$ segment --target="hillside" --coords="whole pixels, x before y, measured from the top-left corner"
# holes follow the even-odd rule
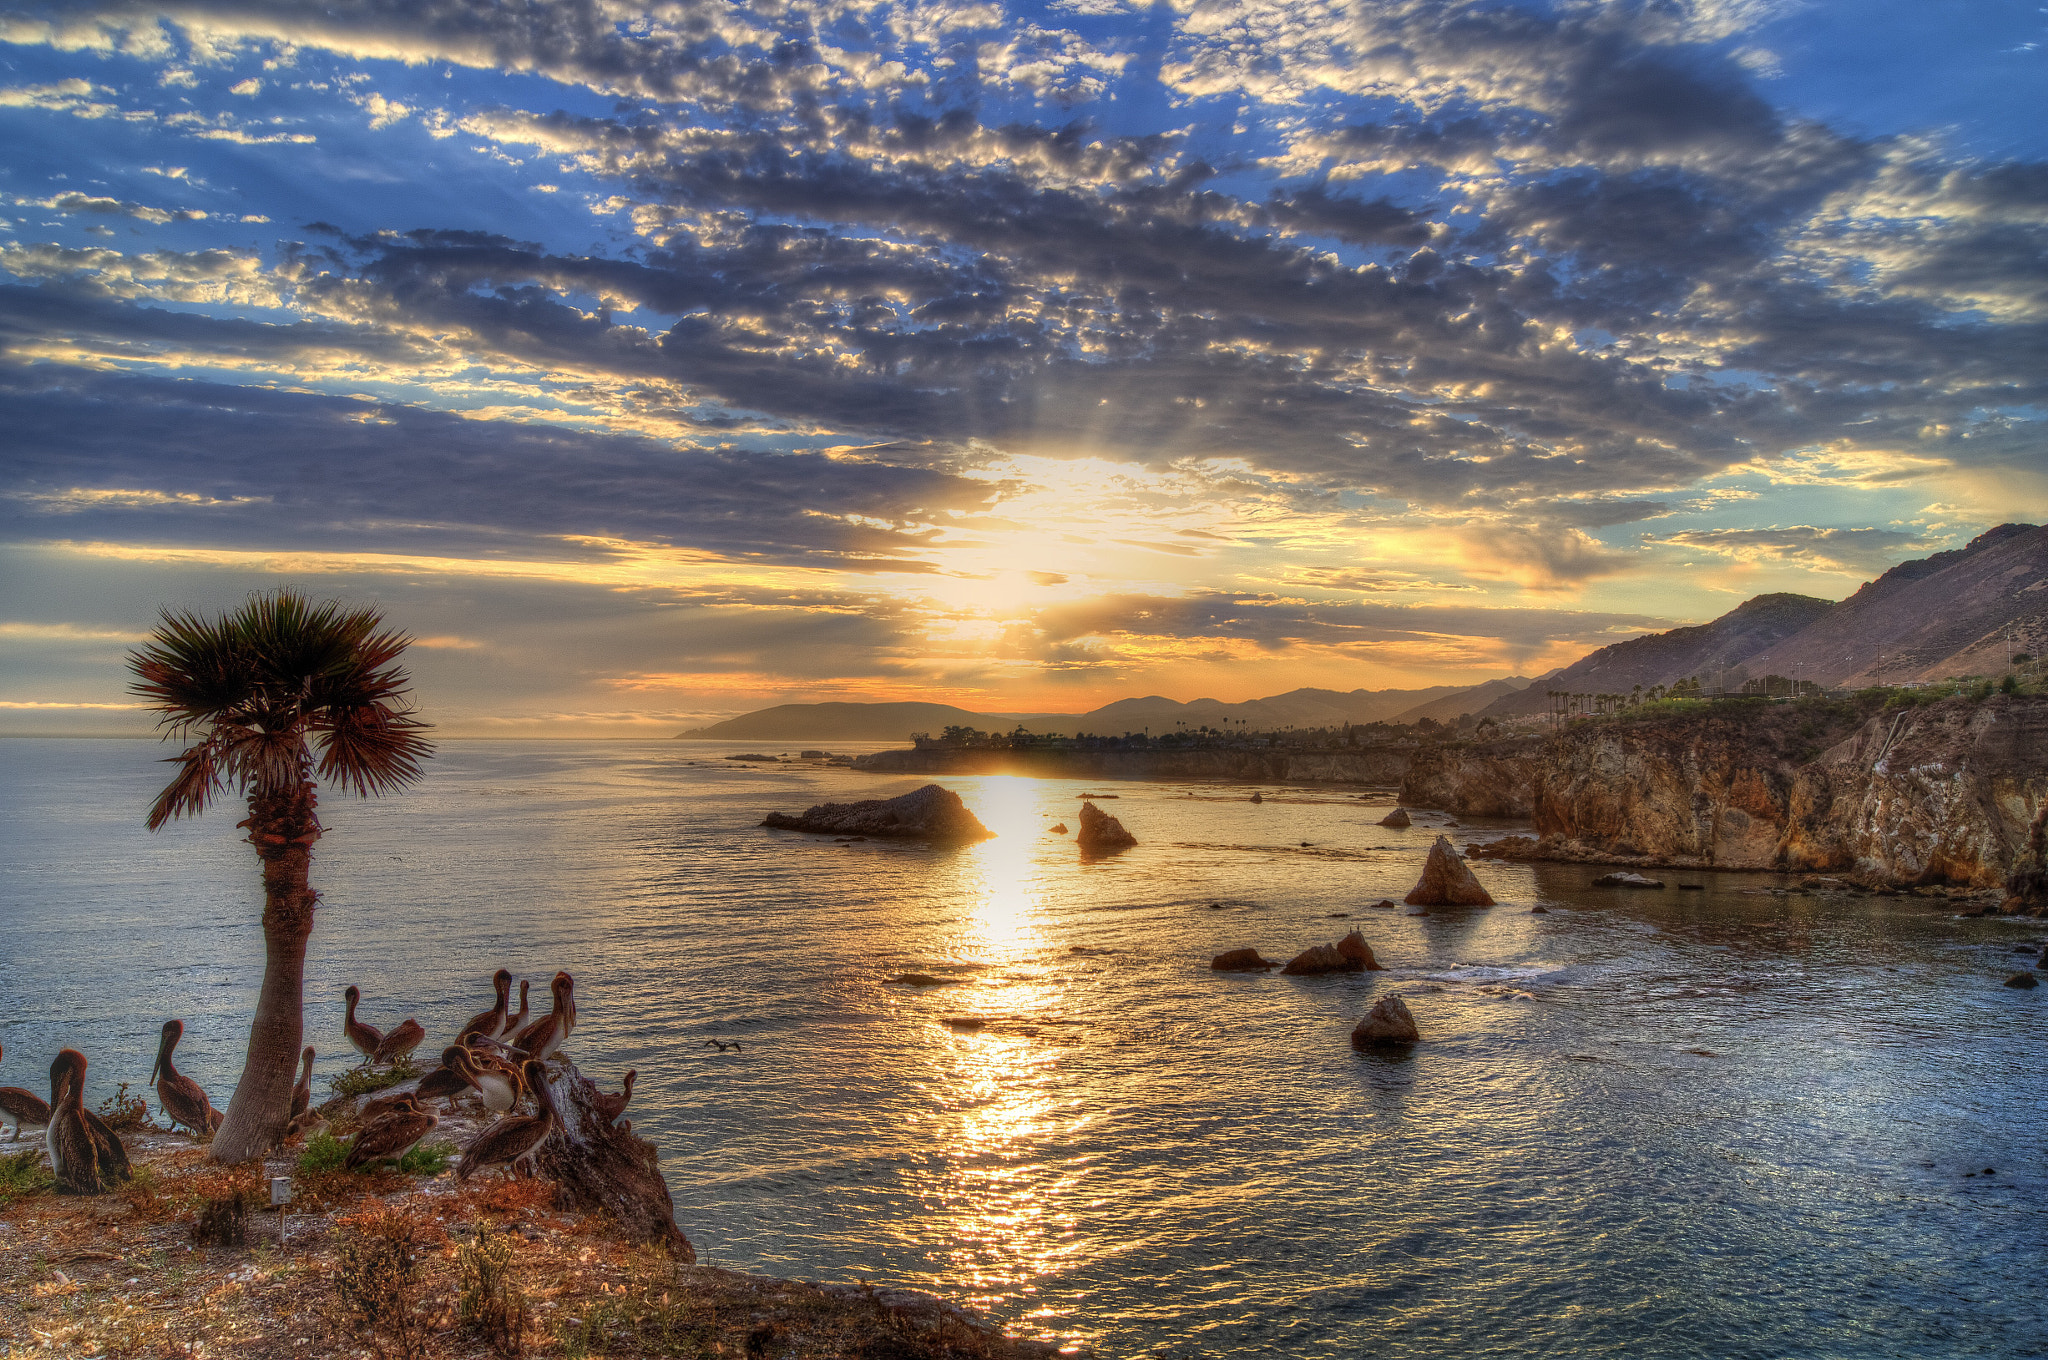
[[[1808,627],[1835,607],[1831,601],[1793,594],[1770,594],[1753,598],[1710,623],[1635,638],[1601,648],[1539,683],[1497,700],[1481,711],[1482,716],[1501,717],[1541,714],[1548,707],[1547,691],[1555,689],[1579,693],[1629,693],[1634,686],[1650,687],[1693,675],[1713,684],[1722,673],[1745,666],[1750,674],[1765,674],[1751,662],[1757,654]]]
[[[2009,523],[1986,532],[1962,548],[1901,564],[1870,582],[1809,627],[1753,655],[1747,663],[1752,674],[1795,675],[1825,684],[1855,686],[1941,679],[1958,675],[2003,673],[2015,652],[2041,653],[2048,644],[2048,528]]]
[[[682,736],[766,741],[907,740],[913,732],[937,733],[951,725],[1005,732],[1020,724],[1040,735],[1072,735],[1079,732],[1113,735],[1149,730],[1155,734],[1186,728],[1242,726],[1255,730],[1332,727],[1392,720],[1403,712],[1438,702],[1456,705],[1460,696],[1485,688],[1487,699],[1504,688],[1526,683],[1518,678],[1475,686],[1437,686],[1414,690],[1346,691],[1307,688],[1235,704],[1204,698],[1184,703],[1156,695],[1125,699],[1079,714],[979,713],[949,705],[917,702],[881,703],[840,702],[780,705],[678,734]],[[1469,710],[1479,699],[1453,709],[1451,719]]]
[[[1468,714],[1478,714],[1494,702],[1527,689],[1533,682],[1527,678],[1518,676],[1489,681],[1472,688],[1416,705],[1387,720],[1399,724],[1411,724],[1427,719],[1449,724]]]

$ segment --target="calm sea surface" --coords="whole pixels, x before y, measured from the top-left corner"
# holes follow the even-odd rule
[[[633,1124],[660,1146],[682,1225],[707,1263],[798,1277],[909,1284],[969,1300],[1027,1332],[1125,1356],[2009,1356],[2048,1354],[2041,1281],[2048,1276],[2048,994],[1999,987],[2041,925],[1954,919],[1923,900],[1759,896],[1768,875],[1676,875],[1706,892],[1590,890],[1594,869],[1477,864],[1500,907],[1422,916],[1367,908],[1410,888],[1435,828],[1386,831],[1355,791],[1155,785],[975,777],[947,780],[1000,838],[960,850],[761,831],[762,814],[915,787],[842,770],[728,768],[729,745],[674,743],[449,742],[420,790],[377,803],[330,796],[314,876],[324,898],[309,965],[308,1024],[323,1075],[342,1069],[341,990],[358,983],[373,1024],[418,1015],[435,1047],[488,1000],[497,966],[535,980],[537,1010],[555,968],[575,973],[581,1019],[571,1056],[607,1088],[637,1067]],[[40,1088],[57,1047],[89,1054],[92,1100],[147,1077],[161,1020],[187,1021],[180,1063],[223,1105],[239,1063],[261,964],[257,870],[233,804],[152,837],[140,820],[165,769],[152,742],[0,740],[0,1082]],[[1316,979],[1211,974],[1209,956],[1245,944],[1279,959],[1358,924],[1390,972]],[[1143,843],[1092,864],[1047,830],[1092,786]],[[1387,991],[1406,997],[1427,1040],[1406,1058],[1353,1053],[1348,1030]],[[913,970],[957,982],[921,991],[888,981]]]

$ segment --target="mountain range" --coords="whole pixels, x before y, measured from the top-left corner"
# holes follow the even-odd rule
[[[1515,676],[1468,686],[1343,691],[1309,688],[1235,704],[1204,698],[1184,703],[1159,696],[1124,699],[1081,714],[980,713],[948,705],[920,702],[785,704],[682,733],[685,737],[788,741],[898,740],[955,725],[1002,731],[1021,725],[1038,734],[1169,732],[1179,728],[1246,726],[1252,730],[1329,727],[1377,722],[1453,721],[1468,714],[1507,719],[1543,713],[1550,691],[1623,694],[1692,677],[1706,685],[1733,688],[1748,678],[1777,674],[1830,686],[1907,683],[2003,672],[2014,653],[2048,654],[2048,527],[2008,523],[1988,531],[1961,548],[1899,564],[1840,602],[1793,594],[1759,595],[1711,622],[1614,643],[1535,680]]]

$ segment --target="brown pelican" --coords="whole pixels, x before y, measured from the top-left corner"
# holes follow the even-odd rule
[[[439,1116],[409,1093],[402,1093],[387,1111],[365,1124],[354,1141],[343,1166],[346,1170],[356,1170],[379,1161],[401,1159],[439,1124]]]
[[[469,1050],[460,1044],[443,1049],[441,1065],[424,1076],[417,1085],[416,1096],[423,1102],[438,1099],[448,1102],[444,1113],[455,1114],[454,1100],[459,1096],[476,1089],[476,1083],[469,1073],[471,1063]]]
[[[182,1036],[184,1028],[181,1020],[171,1019],[163,1024],[158,1054],[150,1076],[161,1105],[175,1126],[182,1126],[198,1136],[207,1136],[218,1128],[224,1116],[213,1108],[203,1090],[196,1081],[176,1070],[173,1061],[173,1051]]]
[[[424,1040],[426,1032],[416,1018],[408,1018],[383,1036],[374,1053],[374,1061],[381,1064],[393,1063],[406,1058]]]
[[[384,1037],[381,1031],[375,1027],[357,1020],[355,1013],[360,1000],[360,992],[356,986],[350,985],[345,992],[346,1007],[344,1033],[349,1043],[361,1053],[366,1064],[374,1060],[375,1054]]]
[[[605,1124],[613,1124],[628,1106],[637,1074],[636,1070],[629,1070],[624,1076],[621,1094],[612,1095],[599,1092],[591,1099],[591,1104]]]
[[[709,1047],[716,1047],[718,1051],[743,1051],[741,1042],[736,1040],[730,1042],[714,1039],[708,1039],[700,1046]]]
[[[83,1106],[83,1088],[87,1059],[77,1050],[66,1049],[59,1052],[50,1069],[52,1116],[45,1135],[46,1146],[59,1193],[98,1194],[133,1176],[125,1149],[104,1122]]]
[[[508,970],[501,968],[494,974],[495,1002],[494,1007],[471,1018],[458,1033],[456,1040],[458,1044],[465,1043],[472,1034],[480,1034],[487,1038],[498,1038],[506,1027],[512,976]]]
[[[296,1120],[306,1113],[310,1107],[312,1068],[316,1057],[314,1048],[307,1046],[302,1053],[302,1071],[293,1091],[290,1110],[290,1119]]]
[[[502,1042],[508,1042],[528,1025],[530,1017],[528,1001],[530,982],[522,978],[520,982],[520,1006],[518,1012],[507,1019],[503,1027],[493,1037]]]
[[[469,1076],[485,1106],[498,1113],[509,1113],[525,1090],[520,1066],[473,1050],[470,1054]]]
[[[50,1123],[50,1107],[45,1101],[26,1089],[14,1087],[0,1087],[0,1112],[15,1123],[13,1140],[18,1141],[26,1124],[45,1128]],[[4,1056],[4,1050],[0,1050],[0,1056]]]
[[[531,1116],[509,1114],[499,1119],[477,1136],[465,1151],[457,1166],[457,1180],[465,1181],[479,1171],[498,1166],[511,1167],[517,1175],[517,1163],[522,1159],[531,1159],[555,1127],[558,1119],[542,1063],[529,1059],[524,1065],[524,1080],[534,1094],[540,1113]]]
[[[572,977],[564,971],[556,974],[551,984],[553,1007],[549,1014],[520,1030],[511,1042],[529,1058],[543,1060],[559,1051],[576,1022]]]

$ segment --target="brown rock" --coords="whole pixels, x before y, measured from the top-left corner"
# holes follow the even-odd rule
[[[2038,984],[2036,976],[2033,972],[2018,972],[2007,978],[2003,985],[2009,988],[2022,989],[2034,989]]]
[[[933,784],[893,799],[815,805],[798,818],[773,812],[759,824],[765,827],[829,834],[955,841],[985,840],[994,836],[964,805],[958,794]]]
[[[1049,829],[1049,834],[1065,835],[1069,833],[1069,828],[1064,822],[1056,823],[1056,824]]]
[[[1118,819],[1102,811],[1092,801],[1082,804],[1076,843],[1084,850],[1097,851],[1120,849],[1136,845],[1138,841],[1121,824]]]
[[[558,1124],[536,1152],[537,1170],[556,1184],[556,1206],[568,1211],[604,1211],[630,1241],[664,1247],[681,1263],[695,1263],[695,1250],[674,1222],[674,1207],[652,1143],[631,1133],[630,1121],[617,1127],[604,1118],[604,1093],[567,1061],[558,1057],[548,1062],[548,1088],[558,1115]]]
[[[1410,905],[1439,906],[1448,905],[1491,906],[1494,902],[1446,837],[1438,836],[1433,843],[1418,883],[1404,899]]]
[[[1412,1044],[1419,1041],[1419,1033],[1412,1015],[1400,997],[1390,995],[1380,999],[1352,1033],[1351,1040],[1354,1047],[1388,1046]]]
[[[1216,971],[1265,971],[1277,966],[1275,962],[1263,959],[1255,948],[1240,948],[1217,955],[1212,960],[1210,967]]]
[[[1333,944],[1320,944],[1305,950],[1287,963],[1282,970],[1283,975],[1303,976],[1362,970],[1363,966],[1345,958]]]
[[[1378,824],[1385,827],[1400,829],[1409,827],[1413,824],[1410,816],[1404,808],[1396,806],[1386,817],[1382,818]]]
[[[1341,957],[1367,971],[1383,971],[1382,966],[1378,964],[1372,950],[1358,929],[1354,928],[1334,946]]]

